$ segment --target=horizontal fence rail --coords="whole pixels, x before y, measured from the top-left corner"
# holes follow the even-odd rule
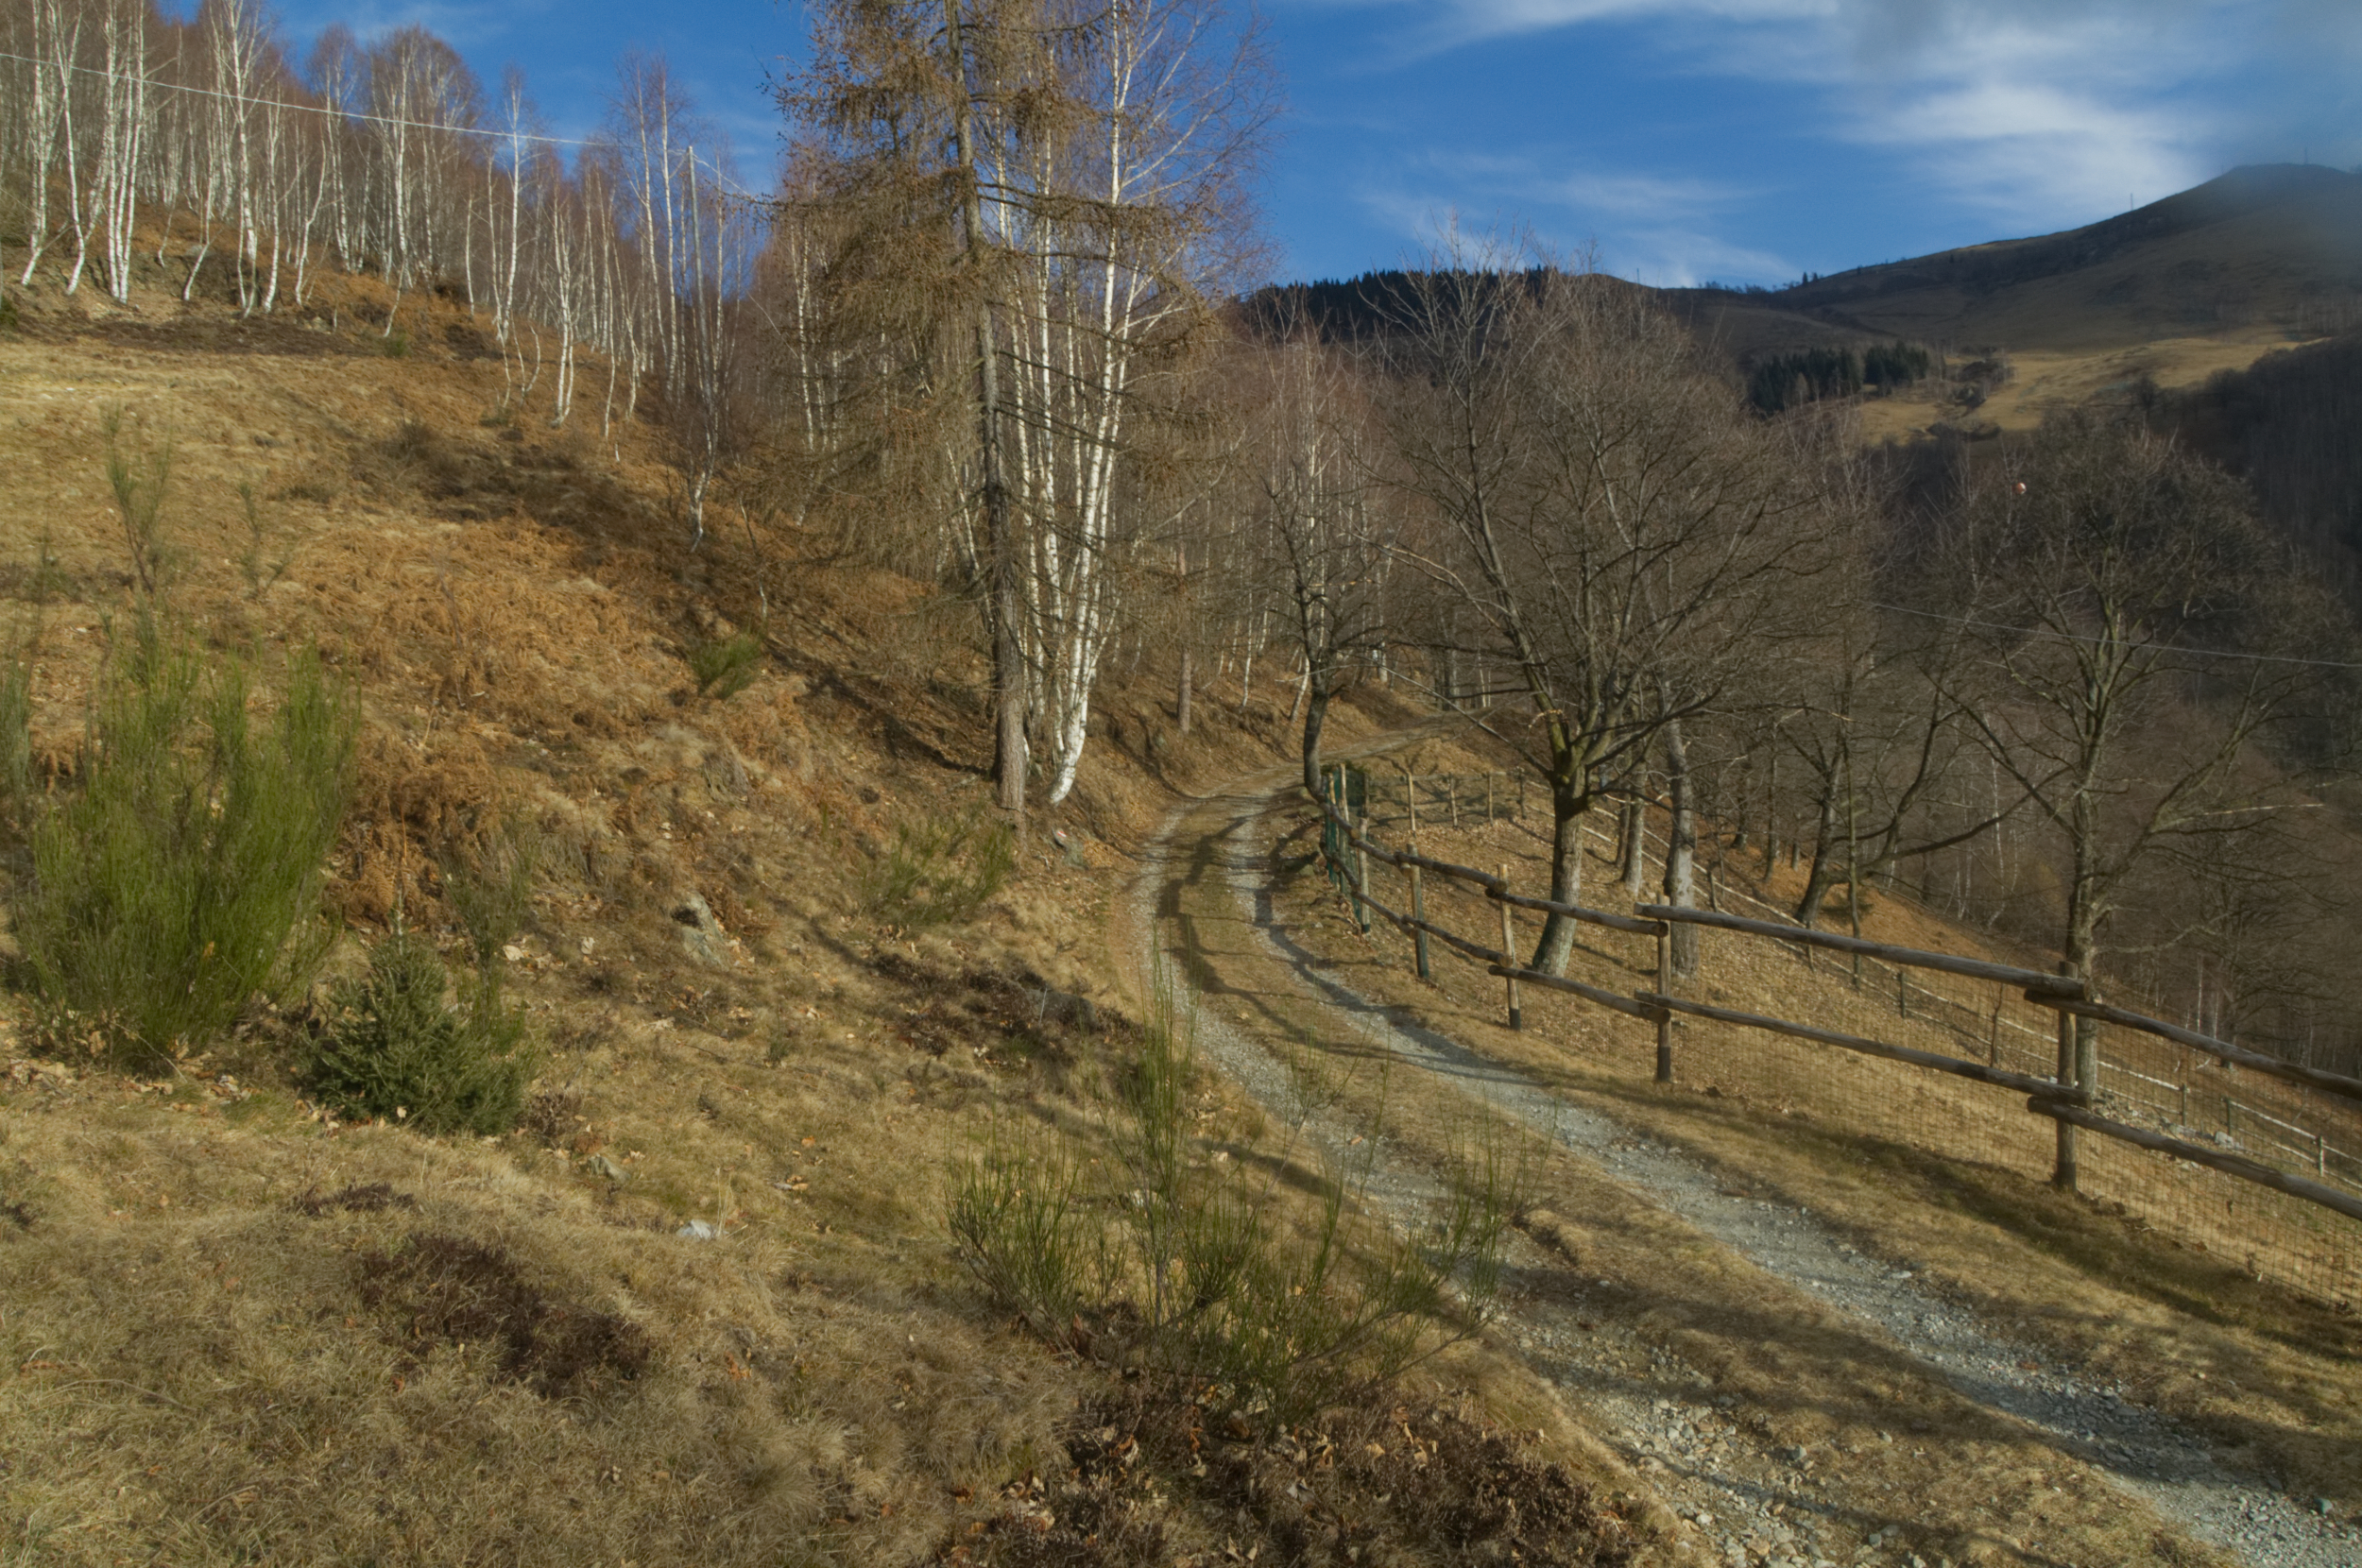
[[[2028,1108],[2035,1113],[2187,1161],[2211,1167],[2261,1185],[2268,1186],[2357,1219],[2362,1219],[2362,1200],[2221,1150],[2180,1140],[2111,1121],[2051,1098],[2030,1099]]]
[[[1717,1007],[1658,994],[1643,993],[1638,999],[1647,1004],[1695,1016],[1761,1030],[1941,1071],[1995,1086],[2011,1089],[2039,1099],[2084,1102],[2090,1098],[2080,1086],[2008,1071],[1936,1053],[1821,1029],[1770,1016]]]
[[[1640,914],[1659,920],[1675,921],[1772,937],[1783,942],[1876,958],[1887,963],[1949,973],[2024,987],[2030,1000],[2043,1001],[2054,996],[2080,996],[2084,985],[2080,980],[1960,956],[1903,947],[1798,927],[1789,927],[1690,907],[1647,904],[1636,907]]]
[[[2362,1158],[2330,1143],[2326,1134],[2209,1088],[2203,1103],[2219,1106],[2222,1129],[2211,1134],[2192,1126],[2194,1093],[2187,1062],[2152,1064],[2182,1075],[2178,1082],[2075,1048],[2076,1019],[2091,1018],[2339,1102],[2362,1104],[2362,1079],[2294,1064],[2097,999],[2080,978],[1951,953],[1921,949],[1688,905],[1640,903],[1631,915],[1512,891],[1507,863],[1498,874],[1417,852],[1418,830],[1446,826],[1427,803],[1482,802],[1485,827],[1515,809],[1502,775],[1390,778],[1366,774],[1349,784],[1341,766],[1316,803],[1324,818],[1323,857],[1365,932],[1373,914],[1414,939],[1417,975],[1429,979],[1429,938],[1504,982],[1510,1027],[1522,1027],[1519,986],[1566,995],[1655,1026],[1657,1080],[1673,1081],[1673,1018],[1683,1016],[1787,1037],[2013,1092],[2036,1114],[2061,1128],[2054,1182],[2075,1185],[2074,1131],[2090,1133],[2266,1188],[2346,1219],[2362,1220],[2362,1194],[2330,1185],[2330,1179],[2362,1178]],[[1941,1030],[1982,1061],[1775,1016],[1712,1005],[1678,994],[1669,934],[1681,925],[1775,942],[1810,963],[1816,950],[1852,958],[1856,991],[1862,991],[1865,963],[1891,967],[1891,1007],[1916,1028]],[[1516,951],[1511,910],[1530,911],[1654,940],[1656,984],[1629,994],[1527,966]],[[1501,912],[1498,947],[1463,936],[1426,915],[1423,878],[1429,875],[1475,892]],[[1370,895],[1367,867],[1372,860],[1404,872],[1412,890],[1410,911],[1393,909]],[[1913,981],[1914,970],[1994,986],[1987,1003],[1976,1004]],[[2059,1017],[2055,1034],[2004,1016],[2010,993]],[[1410,848],[1391,848],[1368,836],[1379,821],[1408,825]],[[2312,1180],[2236,1150],[2251,1146],[2312,1167]],[[1706,891],[1783,914],[1737,887],[1718,888],[1709,877]],[[1380,817],[1371,810],[1395,792],[1405,810]],[[2172,1132],[2119,1120],[2125,1113],[2155,1119]],[[1661,840],[1643,829],[1635,855]],[[2020,1071],[2006,1056],[2040,1070]]]
[[[2362,1101],[2362,1081],[2251,1051],[2191,1030],[2095,1000],[2038,996],[2028,993],[2028,999],[2041,1005],[2140,1031],[2196,1049],[2230,1063],[2342,1098]]]

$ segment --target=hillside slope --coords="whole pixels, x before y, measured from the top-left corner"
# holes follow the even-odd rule
[[[1129,857],[1178,790],[1288,756],[1284,692],[1207,690],[1186,739],[1158,690],[1109,683],[1078,793],[983,908],[923,927],[887,896],[894,858],[983,819],[983,676],[961,607],[829,540],[738,517],[692,553],[659,443],[638,419],[603,431],[595,395],[553,428],[549,379],[500,359],[461,308],[329,279],[304,315],[245,322],[220,304],[24,296],[20,329],[0,331],[0,616],[32,667],[37,766],[70,790],[94,682],[128,621],[131,563],[105,475],[106,424],[139,472],[170,454],[161,526],[167,619],[275,682],[283,651],[316,644],[362,707],[356,807],[328,886],[346,929],[329,972],[351,976],[398,920],[463,962],[443,869],[530,824],[539,846],[530,918],[498,961],[544,1055],[522,1126],[489,1139],[339,1120],[299,1071],[330,1006],[318,989],[168,1062],[116,1065],[22,994],[0,995],[1,1530],[26,1561],[1198,1563],[1319,1537],[1373,1560],[1457,1562],[1518,1542],[1529,1561],[1656,1560],[1669,1517],[1565,1421],[1539,1441],[1465,1396],[1492,1353],[1466,1347],[1300,1440],[1220,1388],[1150,1389],[1027,1330],[970,1277],[949,1241],[947,1202],[974,1157],[1019,1134],[1094,1159],[1150,1005],[1103,940]],[[1191,1149],[1279,1175],[1275,1222],[1316,1215],[1320,1176],[1238,1091],[1210,1079],[1190,1087]],[[701,694],[686,656],[740,627],[763,633],[752,684],[730,697]],[[1376,690],[1331,716],[1340,739],[1415,715]]]
[[[2206,184],[2079,230],[1980,245],[1848,270],[1775,290],[1647,289],[1691,328],[1704,350],[1744,373],[1769,359],[1818,349],[1862,349],[1899,338],[1927,346],[1945,358],[1951,376],[1858,400],[1865,439],[1908,438],[1942,424],[1983,434],[2033,428],[2051,410],[2117,396],[2144,383],[2170,389],[2194,386],[2221,371],[2245,369],[2270,350],[2347,330],[2362,320],[2362,176],[2307,164],[2239,167]],[[1400,272],[1259,290],[1242,307],[1266,332],[1294,331],[1304,323],[1348,341],[1376,333],[1408,282]]]

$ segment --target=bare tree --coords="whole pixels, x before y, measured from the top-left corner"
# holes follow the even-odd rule
[[[2240,489],[2225,475],[2130,423],[2084,412],[2053,418],[2005,478],[1983,487],[1961,511],[1954,548],[1974,594],[1966,621],[2000,682],[2001,700],[1969,708],[1991,752],[2059,839],[2064,863],[2060,941],[2063,973],[2093,978],[2108,927],[2134,874],[2164,860],[2215,862],[2239,855],[2238,841],[2291,800],[2282,770],[2258,764],[2267,735],[2295,716],[2319,673],[2307,662],[2276,656],[2318,639],[2326,619],[2321,597],[2281,570]],[[2085,1020],[2060,1062],[2061,1074],[2089,1086],[2096,1076],[2096,1030]],[[2073,1181],[2072,1130],[2062,1124],[2061,1180]]]
[[[1964,622],[2004,684],[1999,700],[1968,707],[1982,737],[2062,840],[2068,863],[2061,948],[2072,974],[2090,975],[2123,880],[2148,858],[2181,852],[2212,856],[2270,808],[2269,778],[2246,765],[2268,732],[2292,718],[2319,677],[2307,663],[2269,656],[2319,631],[2323,606],[2281,571],[2238,486],[2217,470],[2131,425],[2081,413],[2053,419],[2005,479],[1986,486],[1964,511],[1958,544],[1977,594]]]
[[[1271,347],[1241,346],[1227,378],[1246,408],[1247,431],[1240,474],[1243,539],[1240,569],[1274,604],[1303,663],[1301,754],[1305,788],[1319,794],[1321,741],[1330,703],[1372,665],[1384,635],[1383,595],[1399,537],[1400,496],[1378,485],[1378,445],[1383,436],[1352,360],[1306,332]]]
[[[2022,789],[1965,808],[1968,767],[1985,761],[1974,712],[1984,696],[1961,668],[1967,655],[1962,628],[1943,621],[1923,622],[1880,611],[1866,602],[1874,584],[1866,571],[1845,574],[1822,605],[1826,633],[1797,665],[1792,706],[1777,726],[1775,742],[1798,766],[1791,770],[1811,820],[1798,831],[1807,858],[1806,884],[1791,913],[1801,925],[1814,926],[1832,889],[1849,886],[1849,916],[1859,933],[1859,886],[1903,864],[1973,843],[2000,827],[2026,800]]]
[[[1445,537],[1419,564],[1477,631],[1463,650],[1506,665],[1532,711],[1515,741],[1549,789],[1553,813],[1551,898],[1578,902],[1584,819],[1611,775],[1636,763],[1678,724],[1716,708],[1776,609],[1819,565],[1816,487],[1778,436],[1749,420],[1730,388],[1704,371],[1687,336],[1623,284],[1550,266],[1472,268],[1465,249],[1444,253],[1388,307],[1397,325],[1385,351],[1404,390],[1392,414],[1403,484],[1434,510]],[[1554,915],[1546,922],[1533,964],[1561,973],[1575,939],[1575,924]]]

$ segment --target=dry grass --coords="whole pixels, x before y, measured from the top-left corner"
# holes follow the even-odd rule
[[[361,1560],[393,1539],[419,1560],[752,1559],[817,1537],[858,1558],[901,1560],[954,1527],[954,1490],[996,1481],[1013,1448],[1046,1442],[1066,1402],[1055,1369],[1001,1355],[990,1326],[928,1297],[924,1271],[819,1231],[861,1198],[789,1199],[762,1179],[830,1163],[765,1117],[768,1147],[692,1128],[615,1127],[644,1152],[620,1190],[514,1148],[438,1146],[385,1129],[319,1130],[270,1097],[172,1112],[135,1091],[96,1083],[9,1118],[8,1152],[31,1226],[9,1240],[9,1381],[0,1413],[21,1462],[8,1479],[11,1522],[52,1560],[99,1562],[158,1550],[174,1560]],[[400,1197],[382,1207],[319,1204],[315,1194],[376,1184]],[[677,1238],[673,1221],[690,1212],[727,1227],[722,1242]],[[968,1425],[932,1419],[951,1406],[974,1412]],[[786,1124],[843,1126],[837,1114]]]
[[[2246,369],[2266,354],[2290,346],[2287,332],[2268,329],[2242,329],[2215,335],[2163,338],[2153,341],[2092,349],[2012,349],[2010,357],[2013,374],[1971,413],[1937,401],[1949,388],[1932,383],[1889,397],[1865,398],[1857,405],[1860,433],[1864,440],[1908,439],[1939,420],[1985,422],[2008,431],[2030,431],[2053,411],[2125,396],[2144,377],[2167,389],[2191,388],[2218,371]]]

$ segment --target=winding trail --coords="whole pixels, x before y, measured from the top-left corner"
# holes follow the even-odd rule
[[[1967,1311],[1921,1288],[1908,1272],[1862,1254],[1805,1207],[1736,1194],[1694,1157],[1339,985],[1324,959],[1274,913],[1275,862],[1258,839],[1293,775],[1273,769],[1176,810],[1150,846],[1115,938],[1144,977],[1158,951],[1177,967],[1195,1010],[1197,1048],[1270,1110],[1301,1116],[1291,1070],[1271,1042],[1301,1036],[1309,1014],[1332,1034],[1342,1027],[1431,1089],[1448,1089],[1550,1139],[1606,1181],[1832,1311],[1871,1354],[1904,1360],[1989,1414],[1995,1428],[2035,1440],[2178,1530],[2255,1568],[2362,1568],[2362,1540],[2284,1493],[2228,1470],[2198,1438],[2028,1347],[1998,1338]],[[1816,1568],[1841,1563],[2008,1560],[2101,1563],[2085,1545],[1933,1525],[1857,1475],[1844,1456],[1782,1443],[1626,1310],[1616,1281],[1579,1277],[1570,1257],[1524,1237],[1510,1258],[1514,1283],[1493,1338],[1559,1389],[1579,1421],[1608,1441],[1685,1519],[1679,1549],[1733,1563]],[[1371,1159],[1373,1199],[1408,1223],[1440,1192],[1432,1160],[1388,1142]],[[1346,1131],[1311,1116],[1308,1135],[1342,1148]],[[2201,1561],[2187,1546],[2153,1560]],[[1928,1439],[1930,1471],[1948,1457]]]

